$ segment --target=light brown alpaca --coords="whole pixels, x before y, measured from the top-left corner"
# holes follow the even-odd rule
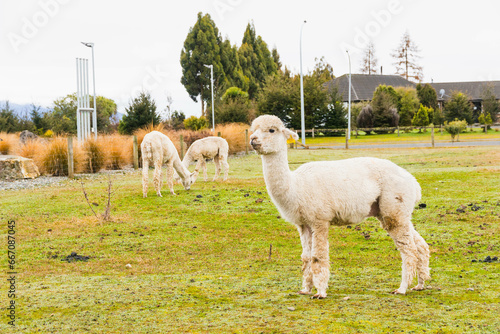
[[[291,173],[288,165],[286,140],[291,136],[298,140],[297,134],[285,128],[281,120],[275,116],[263,115],[254,120],[252,126],[251,145],[261,156],[263,164],[263,173],[269,195],[284,219],[296,225],[299,232],[303,250],[302,255],[303,284],[300,294],[311,294],[314,286],[318,292],[312,298],[325,298],[330,272],[328,234],[330,225],[347,225],[360,222],[367,217],[373,216],[379,219],[383,228],[389,233],[402,256],[402,280],[399,288],[392,293],[404,295],[416,272],[418,277],[418,284],[412,290],[423,290],[424,281],[430,279],[429,268],[429,248],[425,241],[414,228],[411,217],[414,206],[421,198],[421,189],[415,178],[404,169],[387,160],[372,158],[358,158],[336,161],[310,162],[303,165]]]
[[[162,166],[165,162],[167,166],[167,183],[172,194],[175,195],[173,188],[173,178],[174,168],[181,177],[183,185],[186,190],[189,190],[191,185],[194,183],[194,175],[188,171],[181,162],[179,155],[174,145],[168,137],[162,133],[157,131],[152,131],[144,136],[144,138],[141,144],[142,160],[142,175],[143,197],[147,197],[148,182],[149,176],[149,162],[153,162],[155,168],[154,173],[153,182],[157,195],[161,197],[162,177]]]

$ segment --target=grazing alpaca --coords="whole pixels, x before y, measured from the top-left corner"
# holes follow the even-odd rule
[[[223,181],[227,180],[229,165],[227,162],[229,146],[226,140],[220,137],[210,136],[212,137],[206,137],[195,141],[189,148],[182,162],[187,169],[192,162],[197,161],[194,174],[194,180],[196,180],[198,176],[200,167],[203,167],[204,179],[206,181],[208,180],[207,173],[206,159],[213,159],[215,166],[215,174],[213,181],[217,179],[220,174],[222,164],[224,171],[224,176]]]
[[[183,185],[186,190],[189,190],[191,185],[194,183],[194,176],[182,164],[177,151],[173,143],[167,136],[160,132],[156,131],[152,131],[144,136],[144,138],[141,144],[142,160],[143,164],[142,169],[142,175],[143,197],[147,197],[148,180],[149,162],[152,161],[155,168],[153,181],[157,195],[161,197],[162,175],[162,167],[163,163],[167,163],[167,183],[172,194],[175,195],[173,188],[173,178],[174,168],[181,177]]]
[[[429,268],[429,248],[425,241],[414,228],[411,222],[411,217],[414,206],[421,198],[421,189],[415,178],[404,169],[387,160],[372,158],[358,158],[336,161],[310,162],[291,172],[288,165],[286,140],[291,136],[298,140],[297,134],[285,128],[281,120],[275,116],[263,115],[254,120],[252,126],[251,145],[261,156],[263,164],[263,172],[268,193],[284,219],[295,224],[298,229],[303,249],[302,257],[303,284],[300,294],[310,294],[313,286],[318,290],[312,298],[325,298],[329,277],[329,255],[328,232],[330,225],[347,225],[360,222],[367,217],[373,216],[379,219],[382,226],[393,239],[402,257],[402,280],[399,288],[392,293],[396,294],[404,294],[417,271],[418,285],[412,290],[423,290],[424,281],[430,279]]]

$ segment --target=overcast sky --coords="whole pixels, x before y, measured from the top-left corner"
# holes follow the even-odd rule
[[[173,108],[184,111],[186,115],[200,116],[200,104],[191,100],[180,82],[182,71],[179,60],[182,47],[190,27],[195,24],[198,12],[209,13],[223,36],[229,38],[232,44],[240,45],[246,25],[253,20],[257,32],[271,48],[276,46],[283,64],[295,72],[300,71],[299,43],[301,23],[306,20],[303,30],[303,72],[313,69],[315,58],[324,57],[333,67],[336,77],[349,71],[345,48],[350,48],[353,74],[359,71],[363,48],[369,38],[374,42],[379,67],[383,66],[383,74],[393,74],[395,70],[390,54],[398,45],[406,29],[420,50],[425,82],[500,80],[500,48],[499,1],[483,0],[473,2],[413,0],[283,1],[218,0],[172,1],[22,0],[0,0],[0,101],[9,100],[13,103],[36,103],[50,108],[54,99],[76,91],[76,57],[92,58],[90,48],[83,46],[80,41],[95,42],[96,93],[117,101],[119,112],[124,112],[130,98],[143,88],[150,91],[160,110],[165,108],[167,94],[173,98]]]

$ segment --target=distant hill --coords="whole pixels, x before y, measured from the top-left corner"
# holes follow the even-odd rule
[[[18,116],[22,116],[26,113],[27,113],[31,112],[32,108],[32,104],[19,104],[8,101],[9,103],[10,109],[14,110],[14,113]],[[43,114],[51,109],[44,107],[40,107],[39,111]],[[5,105],[7,101],[0,101],[0,109],[5,107]]]

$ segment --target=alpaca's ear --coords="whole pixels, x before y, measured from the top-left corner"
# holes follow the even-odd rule
[[[286,128],[284,128],[283,132],[288,140],[289,137],[291,137],[295,140],[298,140],[299,138],[298,134],[297,133]]]

